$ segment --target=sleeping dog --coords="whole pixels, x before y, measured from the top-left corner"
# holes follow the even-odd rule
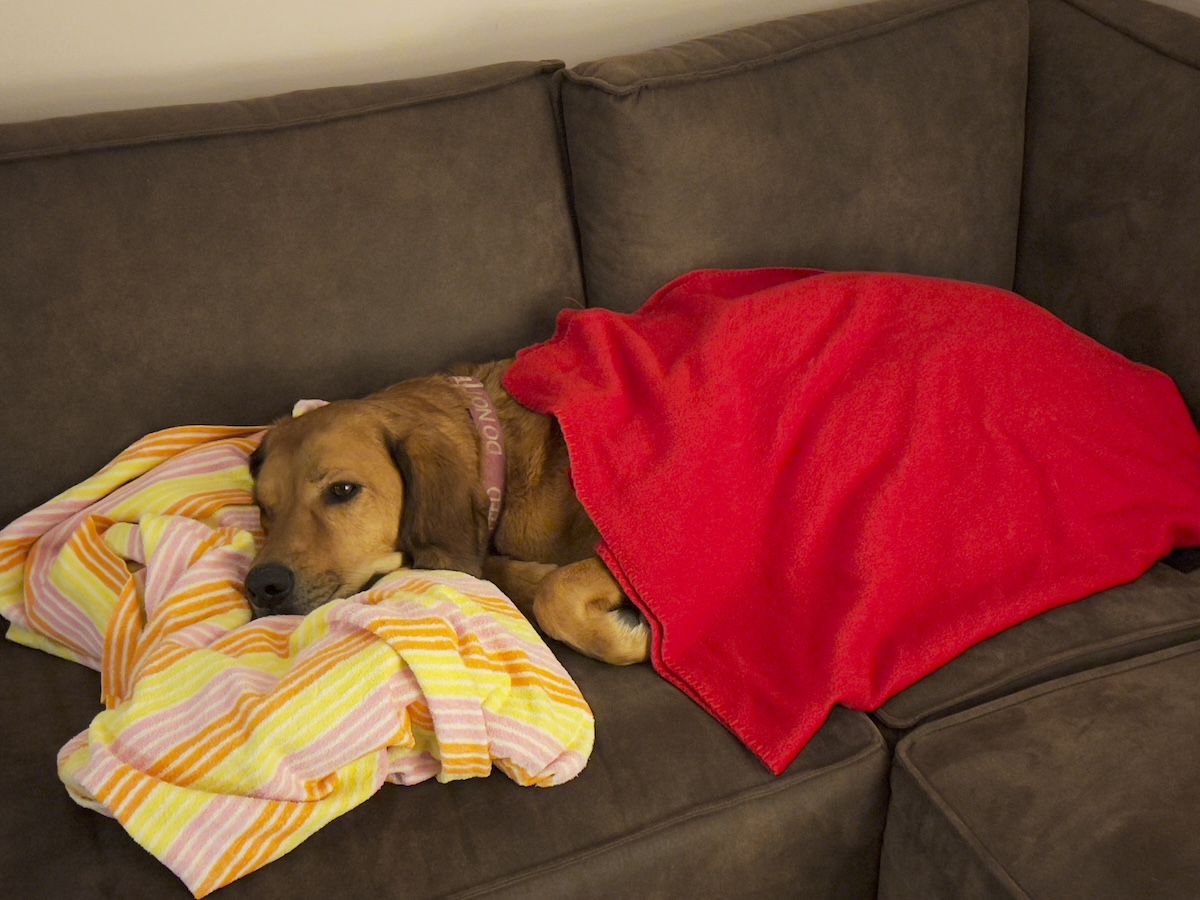
[[[571,487],[566,443],[554,419],[521,407],[500,384],[512,360],[465,369],[461,375],[413,378],[361,399],[337,401],[273,424],[250,461],[266,539],[245,582],[256,615],[305,613],[333,599],[350,596],[398,566],[457,570],[493,581],[550,636],[608,664],[632,664],[649,658],[650,630],[593,550],[600,536]]]

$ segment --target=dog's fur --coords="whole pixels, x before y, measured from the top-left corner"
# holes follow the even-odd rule
[[[457,570],[492,580],[549,635],[588,655],[613,664],[629,664],[649,658],[649,629],[593,551],[599,535],[571,488],[566,445],[555,420],[521,407],[504,389],[500,381],[512,360],[460,370],[483,384],[496,409],[506,440],[506,484],[503,511],[490,541],[487,520],[488,501],[481,477],[481,438],[470,416],[468,395],[445,376],[407,380],[360,400],[338,401],[273,425],[250,461],[266,539],[245,582],[256,615],[307,612],[332,599],[349,596],[402,564],[416,568]]]

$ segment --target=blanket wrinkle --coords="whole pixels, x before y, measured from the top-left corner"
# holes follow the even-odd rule
[[[263,434],[260,428],[194,426],[160,432],[140,440],[94,476],[0,530],[0,613],[10,622],[8,638],[100,670],[103,711],[57,755],[60,778],[76,803],[118,819],[133,838],[175,872],[199,898],[287,853],[328,822],[368,799],[387,781],[400,784],[485,777],[496,767],[521,785],[554,786],[575,777],[587,763],[594,740],[593,714],[571,679],[527,621],[493,585],[460,573],[397,570],[358,595],[324,605],[306,617],[276,616],[253,621],[240,587],[261,540],[247,460]]]
[[[923,276],[774,269],[691,272],[668,284],[631,315],[600,309],[562,311],[552,340],[520,352],[504,385],[524,406],[559,419],[577,493],[602,536],[597,552],[651,625],[651,660],[659,672],[728,726],[775,773],[784,770],[838,703],[868,712],[974,644],[1043,611],[1134,579],[1174,548],[1200,544],[1200,438],[1174,383],[1161,372],[1131,362],[1070,328],[1040,307],[999,289]]]

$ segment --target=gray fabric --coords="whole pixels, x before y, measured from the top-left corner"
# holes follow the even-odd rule
[[[1020,293],[1040,303],[1076,327],[1130,357],[1162,369],[1177,380],[1195,418],[1200,411],[1200,19],[1142,0],[1032,0],[1027,152],[1016,286]]]
[[[1200,798],[1200,643],[1193,643],[1056,681],[919,729],[899,744],[892,781],[893,794],[882,859],[880,896],[883,900],[1034,897],[1039,900],[1196,898],[1200,877],[1200,833],[1196,819]]]
[[[1028,142],[1024,130],[1028,5],[1022,0],[886,0],[761,25],[653,52],[581,65],[564,76],[556,63],[515,63],[432,78],[247,101],[0,126],[0,429],[0,524],[92,472],[128,442],[158,427],[197,422],[262,423],[302,396],[349,397],[460,360],[496,357],[549,335],[557,309],[581,297],[585,278],[575,234],[577,208],[590,302],[630,310],[668,279],[697,266],[791,265],[904,270],[987,282],[1017,288],[1118,349],[1168,370],[1198,409],[1200,261],[1200,21],[1135,0],[1034,0]],[[384,790],[277,862],[221,891],[224,898],[875,896],[888,795],[889,751],[868,717],[840,709],[778,780],[716,722],[645,666],[616,670],[557,648],[597,714],[597,751],[579,779],[554,790],[521,789],[503,777]],[[879,719],[899,731],[968,706],[970,710],[918,728],[899,747],[883,862],[885,897],[1196,896],[1200,653],[1195,644],[1092,670],[1194,636],[1199,577],[1159,567],[1134,584],[1059,609],[982,645],[887,704]],[[0,640],[1,766],[10,781],[0,816],[0,896],[182,899],[186,889],[109,819],[71,803],[55,774],[54,753],[98,712],[96,672]]]
[[[622,310],[634,309],[666,281],[694,268],[780,265],[906,271],[1011,286],[1018,215],[1026,70],[1027,8],[1023,0],[888,0],[777,21],[663,49],[576,66],[565,74],[563,101],[589,303]]]
[[[1200,638],[1200,571],[1186,574],[1159,563],[1137,581],[1049,611],[978,644],[889,701],[873,715],[888,728],[901,733],[925,722],[1062,676]]]
[[[442,897],[463,890],[463,896],[567,898],[785,896],[800,884],[817,897],[874,898],[887,795],[888,753],[878,733],[864,715],[839,709],[783,776],[775,778],[729,732],[646,666],[615,668],[592,662],[555,646],[596,713],[597,744],[589,765],[576,780],[552,789],[522,788],[498,773],[487,779],[409,787],[386,785],[365,803],[329,824],[288,855],[218,892],[225,898]],[[0,683],[5,684],[5,740],[0,742],[0,761],[10,786],[0,818],[0,894],[11,897],[111,898],[115,900],[186,898],[189,893],[169,871],[137,846],[114,821],[74,805],[55,776],[55,753],[98,712],[99,675],[43,653],[0,641]]]
[[[514,63],[429,79],[307,92],[245,102],[98,115],[0,127],[0,382],[5,386],[0,402],[0,524],[87,476],[133,440],[160,427],[189,423],[253,424],[283,413],[300,397],[351,397],[460,360],[496,358],[549,335],[557,309],[582,290],[558,121],[554,63]]]

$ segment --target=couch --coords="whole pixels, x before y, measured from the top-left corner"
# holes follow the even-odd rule
[[[883,0],[761,24],[678,45],[566,67],[555,61],[514,62],[433,77],[224,103],[108,113],[0,126],[0,523],[8,521],[89,475],[140,435],[180,423],[264,424],[302,397],[346,398],[461,361],[497,358],[550,336],[557,310],[577,303],[630,311],[669,279],[694,268],[780,265],[922,273],[1012,288],[1120,353],[1168,372],[1200,416],[1200,19],[1141,0]],[[281,859],[219,891],[219,897],[612,897],[1159,898],[1200,896],[1200,573],[1194,553],[1177,552],[1134,581],[1041,615],[980,644],[872,712],[838,708],[788,769],[776,778],[724,728],[647,666],[611,668],[554,647],[594,709],[598,743],[579,778],[553,789],[522,788],[502,777],[386,788]],[[189,893],[111,819],[71,803],[56,775],[55,753],[99,711],[97,673],[7,641],[0,648],[0,766],[11,782],[0,809],[0,893],[7,897],[170,898]]]

